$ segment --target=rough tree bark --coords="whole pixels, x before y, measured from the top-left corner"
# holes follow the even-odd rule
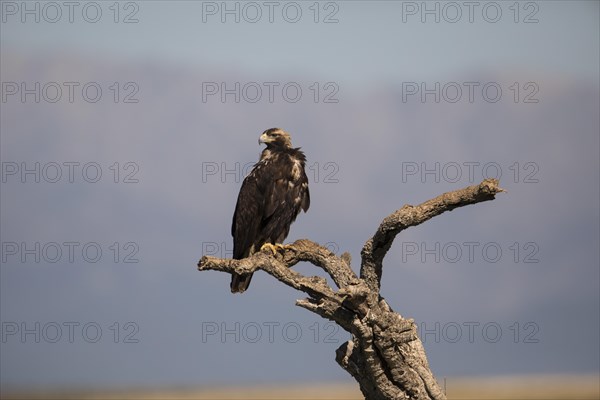
[[[464,206],[494,199],[496,194],[503,191],[495,179],[488,179],[479,184],[444,194],[416,206],[406,205],[384,219],[373,236],[365,244],[361,252],[360,277],[351,269],[349,253],[337,256],[324,247],[309,240],[298,240],[274,254],[266,250],[241,260],[225,259],[203,256],[198,264],[199,271],[212,270],[239,274],[263,270],[285,284],[308,294],[308,298],[297,300],[296,304],[336,323],[351,334],[352,338],[336,350],[336,362],[356,379],[366,399],[445,399],[445,395],[438,385],[429,367],[422,343],[418,337],[414,322],[393,311],[380,294],[383,260],[397,234],[403,230],[420,224],[439,214]],[[311,263],[327,272],[337,286],[338,290],[331,288],[323,277],[302,275],[290,268],[299,262]]]

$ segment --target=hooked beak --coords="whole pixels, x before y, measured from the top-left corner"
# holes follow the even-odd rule
[[[268,143],[268,137],[265,132],[259,137],[258,141],[259,145],[263,143]]]

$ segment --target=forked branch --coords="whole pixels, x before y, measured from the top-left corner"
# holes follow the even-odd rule
[[[360,279],[351,268],[349,258],[346,254],[338,257],[326,248],[308,240],[299,240],[282,248],[275,255],[266,249],[242,260],[225,259],[203,256],[198,264],[199,271],[210,270],[242,274],[261,269],[285,284],[307,294],[309,298],[297,300],[296,304],[336,323],[352,335],[352,339],[336,350],[336,361],[357,380],[366,399],[444,399],[445,396],[437,384],[429,367],[422,344],[417,335],[415,324],[392,310],[379,293],[380,289],[383,259],[397,234],[406,228],[418,225],[439,214],[467,205],[494,199],[496,193],[503,192],[495,179],[488,179],[477,185],[444,194],[416,206],[406,205],[384,219],[373,237],[366,242],[362,250]],[[302,261],[311,263],[327,272],[337,287],[337,291],[328,285],[325,278],[317,276],[307,277],[290,268]]]
[[[433,199],[427,201],[417,206],[406,205],[384,219],[373,236],[365,244],[361,252],[361,270],[360,277],[366,281],[369,287],[373,290],[379,291],[381,283],[382,263],[397,234],[410,227],[419,225],[436,216],[448,211],[464,206],[494,199],[496,194],[505,191],[498,186],[498,179],[486,179],[482,183],[459,190],[445,193]]]

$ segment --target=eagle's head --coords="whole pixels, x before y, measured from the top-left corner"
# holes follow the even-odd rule
[[[271,128],[263,132],[259,139],[259,144],[264,142],[267,146],[267,148],[279,147],[283,148],[287,148],[291,147],[291,138],[290,134],[279,128]]]

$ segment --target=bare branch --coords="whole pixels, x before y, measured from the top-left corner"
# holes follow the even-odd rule
[[[247,258],[240,260],[224,259],[213,257],[205,256],[198,262],[198,271],[213,270],[231,273],[235,272],[241,274],[253,272],[260,269],[266,272],[285,284],[298,290],[303,291],[316,299],[331,298],[336,298],[334,292],[327,284],[325,279],[317,276],[306,277],[288,267],[295,264],[300,260],[295,257],[282,257],[279,253],[275,256],[269,255],[268,250],[257,253]],[[285,253],[294,251],[288,249]]]
[[[328,249],[316,243],[306,239],[299,239],[291,245],[286,246],[287,251],[283,254],[287,264],[291,266],[301,261],[309,262],[324,269],[328,273],[339,288],[344,287],[350,284],[358,282],[358,278],[355,272],[351,269],[348,261],[344,256],[338,257]]]
[[[393,311],[379,293],[383,259],[397,234],[408,227],[418,225],[439,214],[463,206],[493,199],[496,193],[502,192],[496,180],[485,180],[480,184],[444,194],[415,207],[407,205],[384,219],[374,236],[368,240],[362,250],[361,277],[357,277],[350,265],[350,255],[346,253],[339,257],[324,247],[309,240],[300,240],[285,246],[274,254],[266,250],[241,260],[225,259],[203,256],[198,264],[199,271],[212,270],[242,274],[263,270],[285,284],[307,294],[309,298],[297,300],[296,305],[306,309],[335,322],[352,335],[352,339],[336,350],[336,361],[357,380],[366,399],[386,400],[397,399],[444,399],[445,395],[438,386],[429,367],[425,353],[412,319],[406,319]],[[336,291],[329,286],[325,278],[317,276],[305,276],[289,268],[303,261],[312,263],[326,271],[340,290]]]
[[[505,191],[498,186],[498,179],[486,179],[482,183],[452,192],[448,192],[417,206],[406,205],[384,219],[374,235],[365,244],[361,252],[361,270],[360,277],[365,280],[370,289],[379,292],[381,281],[383,259],[398,233],[412,226],[416,226],[444,212],[460,207],[494,199],[496,194]]]

